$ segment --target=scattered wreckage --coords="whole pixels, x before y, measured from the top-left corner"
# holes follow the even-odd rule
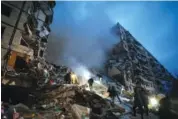
[[[3,73],[2,80],[7,80],[5,79],[14,80],[19,80],[28,83],[28,86],[26,87],[30,87],[33,86],[35,88],[41,88],[51,83],[51,85],[60,83],[61,84],[63,80],[63,78],[67,71],[67,67],[61,66],[55,66],[52,64],[51,64],[39,59],[33,59],[35,60],[31,61],[25,66],[21,69],[13,69],[8,67]],[[23,86],[25,85],[20,85]],[[18,85],[17,83],[16,85]]]
[[[121,107],[117,106],[113,106],[110,101],[101,97],[93,92],[86,90],[85,91],[85,86],[80,86],[72,84],[66,84],[58,86],[57,86],[44,89],[43,90],[33,91],[35,93],[29,93],[27,89],[23,87],[26,91],[27,92],[22,93],[22,97],[17,97],[22,100],[26,97],[26,98],[29,96],[33,97],[34,100],[29,101],[34,103],[33,104],[29,104],[24,102],[25,105],[28,105],[28,107],[17,103],[16,101],[17,105],[13,104],[16,106],[10,106],[7,112],[9,112],[2,115],[11,116],[15,113],[19,113],[19,117],[21,115],[24,119],[27,115],[31,115],[31,118],[38,118],[51,119],[55,118],[62,119],[83,119],[83,117],[87,118],[96,119],[118,119],[125,111],[125,109]],[[116,112],[118,113],[119,111],[119,115],[115,114]],[[3,87],[2,92],[5,90]],[[16,90],[14,87],[13,91]],[[7,89],[9,90],[7,91],[12,91],[12,90]],[[24,94],[28,94],[28,96],[26,95]]]
[[[55,118],[60,119],[81,119],[85,118],[98,119],[109,119],[109,118],[113,119],[118,118],[125,112],[124,108],[114,105],[108,99],[100,97],[96,92],[86,90],[86,85],[70,84],[66,84],[64,77],[67,73],[68,68],[63,66],[56,66],[47,62],[36,59],[28,63],[26,68],[22,69],[12,70],[6,70],[4,74],[3,78],[9,78],[17,80],[21,79],[27,81],[25,80],[31,81],[31,86],[24,87],[24,85],[20,86],[16,85],[14,86],[6,85],[2,84],[2,93],[3,97],[1,106],[3,111],[2,116],[3,119],[7,118],[11,118],[15,119],[20,118],[25,118],[51,119]],[[114,112],[119,112],[119,115]]]

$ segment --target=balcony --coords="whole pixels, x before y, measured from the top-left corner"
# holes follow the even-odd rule
[[[28,24],[25,24],[24,27],[25,27],[25,31],[23,32],[22,33],[22,37],[28,45],[30,45],[34,43],[36,41],[35,36],[30,29]]]
[[[25,25],[28,24],[30,29],[32,32],[36,32],[35,29],[37,28],[38,24],[38,22],[34,15],[29,15],[27,18],[27,22],[24,24],[24,29],[26,26]]]
[[[46,15],[53,15],[53,9],[51,9],[55,6],[52,2],[44,1],[40,1],[39,4],[40,2],[40,7]]]
[[[47,43],[41,42],[40,45],[41,47],[46,48],[47,47]]]
[[[37,35],[38,36],[42,38],[45,38],[43,37],[47,38],[50,32],[45,26],[42,26],[41,30],[38,30]]]
[[[109,63],[116,63],[116,60],[109,60]]]
[[[25,22],[23,26],[24,26],[24,31],[22,33],[22,37],[27,43],[28,44],[30,45],[34,43],[32,42],[35,42],[36,38],[35,39],[37,25],[38,23],[36,19],[33,15],[29,15],[27,18],[27,22]]]
[[[45,22],[48,26],[49,25],[52,23],[53,19],[53,15],[49,15],[47,16],[46,17]]]
[[[116,67],[121,65],[122,63],[118,62],[119,63],[116,63],[113,64],[111,65]]]

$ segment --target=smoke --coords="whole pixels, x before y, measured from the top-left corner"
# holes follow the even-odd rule
[[[86,78],[90,77],[91,75],[88,69],[91,68],[103,69],[107,54],[107,53],[113,46],[115,44],[120,40],[112,35],[110,30],[115,23],[112,23],[105,11],[105,6],[100,7],[100,3],[84,2],[58,2],[54,11],[54,18],[52,26],[52,33],[49,39],[47,54],[47,60],[56,64],[60,64],[68,66],[72,68],[74,72],[82,74],[86,76]]]
[[[70,61],[68,61],[69,68],[70,66],[73,72],[74,70],[74,72],[78,77],[79,75],[80,84],[86,84],[88,79],[92,78],[94,75],[95,74],[92,74],[86,66],[82,64],[72,57],[71,56]]]

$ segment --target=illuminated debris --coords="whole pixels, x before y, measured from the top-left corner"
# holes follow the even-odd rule
[[[26,116],[31,115],[35,113],[35,117],[40,118],[42,117],[46,119],[51,119],[54,117],[64,117],[68,119],[82,119],[82,117],[90,117],[90,118],[94,116],[98,118],[99,119],[101,119],[101,117],[106,117],[106,119],[108,115],[113,116],[114,116],[113,112],[117,112],[121,113],[125,112],[121,108],[116,106],[112,107],[109,101],[103,98],[92,92],[85,90],[85,86],[80,86],[72,84],[64,84],[66,85],[61,85],[57,87],[42,90],[43,92],[36,94],[36,101],[33,106],[33,111],[32,111],[27,107],[22,105],[22,107],[20,104],[20,107],[18,105],[14,106],[17,107],[16,111],[21,114],[22,113],[26,115]],[[26,112],[30,112],[27,114],[24,112],[26,110],[28,110]],[[21,112],[22,108],[24,111]],[[44,90],[49,90],[47,91]],[[12,108],[13,109],[14,105]],[[21,109],[20,111],[19,108]]]
[[[123,108],[119,107],[112,107],[110,103],[111,102],[109,102],[96,94],[92,92],[85,90],[84,86],[78,87],[80,86],[69,84],[65,85],[62,85],[51,91],[40,96],[40,102],[41,103],[37,104],[45,107],[47,107],[43,109],[48,109],[52,108],[52,104],[54,104],[54,106],[60,106],[61,108],[65,108],[66,111],[72,115],[76,116],[75,117],[80,119],[81,117],[81,115],[88,115],[92,116],[93,115],[98,116],[98,118],[108,115],[108,113],[112,113],[112,111],[122,113],[125,111]],[[89,114],[85,114],[89,112],[91,113]],[[110,110],[108,112],[108,109],[112,109]],[[78,108],[80,109],[75,109]],[[91,111],[86,111],[89,110]],[[50,106],[51,104],[51,108]]]

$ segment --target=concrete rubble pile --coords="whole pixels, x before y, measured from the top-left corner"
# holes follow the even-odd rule
[[[50,92],[48,92],[44,94],[41,97],[39,105],[41,105],[43,108],[48,109],[54,105],[58,105],[62,108],[64,108],[67,112],[68,110],[66,117],[77,119],[81,119],[82,114],[91,118],[96,118],[100,119],[108,116],[109,112],[108,114],[109,109],[113,108],[109,102],[96,94],[92,92],[85,90],[85,87],[83,86],[79,86],[68,84],[70,85],[63,85],[55,89],[54,89]],[[124,112],[123,108],[115,107],[116,109],[113,111],[120,112]],[[112,110],[110,110],[111,112],[111,114],[114,118],[114,114],[112,114]],[[72,117],[70,117],[71,114]],[[81,111],[78,111],[79,110]]]
[[[71,84],[66,84],[58,86],[54,88],[49,88],[40,92],[40,93],[36,94],[35,99],[36,99],[35,103],[28,107],[24,105],[20,104],[13,106],[12,105],[7,109],[6,113],[9,117],[10,116],[14,115],[14,113],[18,113],[24,118],[30,116],[32,116],[29,118],[35,118],[42,119],[40,118],[47,119],[51,119],[55,118],[60,119],[81,119],[85,118],[98,119],[110,119],[108,118],[114,119],[119,117],[121,113],[124,113],[125,111],[124,109],[116,106],[111,105],[110,101],[107,100],[99,96],[93,92],[92,92],[85,90],[85,86],[79,86]],[[119,115],[114,113],[119,111]],[[4,107],[6,106],[1,106]]]
[[[54,83],[51,85],[58,83],[62,83],[64,75],[65,75],[67,71],[67,67],[61,66],[56,66],[45,61],[46,60],[39,59],[35,59],[27,63],[22,69],[15,69],[7,68],[5,72],[4,70],[3,82],[6,82],[4,83],[5,85],[7,81],[6,81],[7,79],[12,81],[12,80],[16,82],[15,85],[18,85],[26,87],[32,87],[30,86],[39,87],[43,87],[45,84],[50,83]],[[16,83],[19,82],[21,83]]]

